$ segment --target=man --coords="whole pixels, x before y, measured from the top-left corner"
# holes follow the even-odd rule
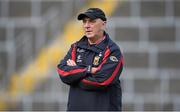
[[[86,111],[90,110],[92,111],[96,111],[104,110],[102,111],[115,110],[121,110],[121,99],[122,95],[119,77],[123,68],[123,58],[119,48],[110,38],[108,34],[105,31],[106,21],[106,17],[104,13],[101,9],[97,8],[89,8],[87,11],[78,15],[78,20],[82,20],[83,23],[83,27],[85,34],[79,41],[71,45],[71,47],[67,54],[64,58],[60,63],[57,70],[62,81],[70,86],[67,111],[68,110],[78,111],[82,110]]]

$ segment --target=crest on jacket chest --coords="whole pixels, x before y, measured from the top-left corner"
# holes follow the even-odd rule
[[[94,57],[93,64],[95,66],[99,65],[101,57],[102,57],[102,52],[101,52],[96,56]]]

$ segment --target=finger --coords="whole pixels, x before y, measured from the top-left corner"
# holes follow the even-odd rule
[[[72,60],[69,59],[69,62],[72,67],[73,65]]]
[[[97,72],[98,68],[92,67],[91,72],[93,74],[95,74]]]
[[[67,65],[71,66],[70,60],[67,60]]]
[[[76,65],[75,61],[71,60],[72,65],[75,66]]]
[[[69,59],[69,63],[73,66],[75,65],[75,62],[73,60]]]

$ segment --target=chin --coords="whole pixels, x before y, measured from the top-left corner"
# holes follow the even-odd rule
[[[93,38],[95,36],[91,35],[86,35],[87,38]]]

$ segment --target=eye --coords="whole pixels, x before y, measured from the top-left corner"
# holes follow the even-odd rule
[[[86,23],[86,20],[83,20],[83,23]]]
[[[95,19],[91,19],[90,21],[91,23],[95,23],[97,21]]]

